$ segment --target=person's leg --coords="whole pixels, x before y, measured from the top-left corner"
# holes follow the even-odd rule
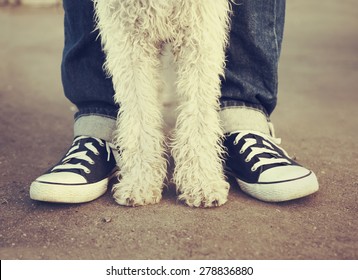
[[[255,1],[245,0],[241,0],[232,5],[233,11],[229,45],[227,51],[227,60],[225,74],[225,78],[222,84],[222,90],[221,105],[222,109],[220,113],[223,120],[226,132],[232,131],[232,128],[236,129],[238,126],[243,128],[248,127],[252,128],[252,125],[256,125],[258,130],[268,133],[268,127],[259,127],[258,122],[262,123],[266,123],[269,116],[275,108],[277,100],[278,68],[278,64],[280,53],[283,34],[285,15],[285,0],[261,0]]]
[[[88,135],[111,141],[112,132],[114,129],[118,108],[113,99],[114,91],[111,79],[104,74],[103,65],[105,60],[105,56],[102,50],[101,41],[95,28],[93,2],[90,0],[80,0],[76,1],[64,0],[63,5],[65,13],[64,21],[65,43],[63,53],[63,58],[61,67],[63,88],[67,98],[78,107],[78,111],[75,116],[75,136],[82,135]]]
[[[283,201],[305,196],[318,190],[318,183],[314,173],[292,161],[284,150],[276,145],[280,142],[274,138],[272,126],[268,119],[277,104],[278,66],[284,27],[285,7],[285,0],[260,0],[256,1],[242,0],[237,5],[233,4],[233,12],[229,46],[227,52],[226,76],[222,84],[221,110],[220,114],[226,136],[224,143],[228,151],[228,156],[226,160],[226,169],[235,176],[242,190],[259,199],[267,201]]]
[[[53,202],[74,203],[86,202],[97,198],[107,191],[108,183],[116,168],[115,160],[111,149],[112,133],[114,129],[118,108],[115,104],[113,97],[114,92],[111,79],[107,78],[103,70],[103,65],[105,56],[102,51],[100,39],[95,29],[93,1],[89,0],[64,0],[63,5],[65,13],[64,21],[65,41],[61,68],[63,86],[66,97],[79,108],[75,116],[74,133],[75,139],[65,156],[54,166],[32,183],[30,189],[30,197],[36,200]]]

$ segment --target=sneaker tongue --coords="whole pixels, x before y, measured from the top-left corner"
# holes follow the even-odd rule
[[[69,159],[64,162],[61,162],[57,165],[62,165],[66,166],[66,164],[76,165],[80,165],[88,167],[89,163],[85,160],[74,157]],[[70,153],[73,154],[79,151],[83,151],[87,153],[85,154],[88,155],[89,151],[85,146],[86,143],[93,142],[91,141],[87,141],[92,138],[83,138],[78,140],[76,144],[79,148],[74,151]],[[81,168],[73,168],[69,169],[63,168],[64,169],[59,168],[59,169],[53,171],[56,172],[68,172],[75,173],[81,175],[82,175],[83,171]],[[77,137],[76,137],[74,141],[76,141]]]
[[[50,169],[51,172],[68,172],[75,173],[81,175],[82,175],[82,169],[78,168],[61,168],[54,170]],[[57,165],[61,165],[66,166],[66,164],[77,165],[75,164],[80,164],[84,166],[83,161],[76,159],[72,159],[68,161],[67,161],[64,163],[61,162]]]
[[[272,149],[263,143],[264,139],[258,135],[252,134],[251,133],[251,137],[256,139],[257,143],[257,144],[252,147],[256,147],[265,148],[271,150],[273,150]],[[261,158],[279,158],[282,157],[278,155],[273,153],[265,152],[261,152],[259,156]],[[276,151],[276,152],[278,151],[274,150],[272,151]],[[265,141],[267,141],[266,139]]]

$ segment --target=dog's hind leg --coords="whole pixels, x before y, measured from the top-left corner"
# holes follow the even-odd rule
[[[115,101],[120,105],[117,121],[117,127],[115,132],[114,141],[119,150],[117,161],[120,168],[120,175],[119,182],[113,186],[113,195],[117,203],[122,205],[133,206],[157,203],[161,199],[163,184],[166,174],[166,160],[164,156],[164,136],[162,128],[163,124],[158,97],[159,78],[158,69],[160,65],[159,50],[155,43],[147,40],[143,34],[133,34],[133,30],[128,27],[127,17],[122,15],[123,9],[119,11],[115,6],[106,1],[97,0],[96,4],[97,20],[106,57],[106,69],[112,77],[115,93]],[[111,1],[118,3],[122,1]]]
[[[201,14],[193,15],[189,18],[198,20],[187,24],[191,25],[180,47],[174,52],[177,54],[178,76],[177,91],[181,98],[181,103],[175,131],[172,151],[175,162],[174,181],[180,194],[179,199],[185,201],[189,206],[202,207],[218,206],[224,204],[227,200],[229,185],[225,180],[222,161],[223,155],[223,148],[221,144],[222,131],[218,114],[220,90],[220,76],[223,72],[225,57],[225,43],[227,38],[228,10],[226,1],[221,1],[222,7],[215,1],[207,1],[201,6],[188,12],[201,11]],[[220,15],[220,7],[222,10]]]

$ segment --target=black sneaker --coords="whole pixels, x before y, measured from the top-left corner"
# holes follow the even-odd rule
[[[30,197],[35,200],[50,202],[65,203],[79,203],[91,201],[101,196],[106,192],[109,180],[115,175],[117,170],[116,163],[111,148],[111,144],[103,140],[97,138],[85,136],[79,136],[74,139],[71,147],[61,161],[47,172],[35,180],[30,187]]]
[[[280,140],[258,132],[250,131],[237,131],[225,135],[224,145],[227,149],[228,155],[225,168],[227,172],[235,177],[241,189],[246,193],[260,200],[272,202],[277,202],[290,200],[310,195],[318,190],[318,182],[314,173],[293,161],[283,149],[278,146]]]

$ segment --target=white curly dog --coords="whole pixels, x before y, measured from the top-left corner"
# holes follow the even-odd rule
[[[220,78],[223,74],[230,17],[230,4],[228,0],[93,0],[95,5],[96,20],[106,58],[105,69],[112,78],[115,92],[115,101],[120,106],[114,140],[114,144],[119,150],[117,161],[120,171],[120,181],[113,186],[113,196],[118,204],[132,206],[151,204],[159,202],[162,196],[163,184],[167,171],[166,149],[161,108],[158,96],[162,85],[160,74],[160,54],[165,43],[171,43],[178,78],[176,84],[180,101],[179,112],[171,146],[175,165],[173,178],[179,193],[179,199],[184,201],[187,205],[197,207],[207,207],[223,205],[227,200],[229,186],[223,173],[223,161],[222,132],[219,115]]]

